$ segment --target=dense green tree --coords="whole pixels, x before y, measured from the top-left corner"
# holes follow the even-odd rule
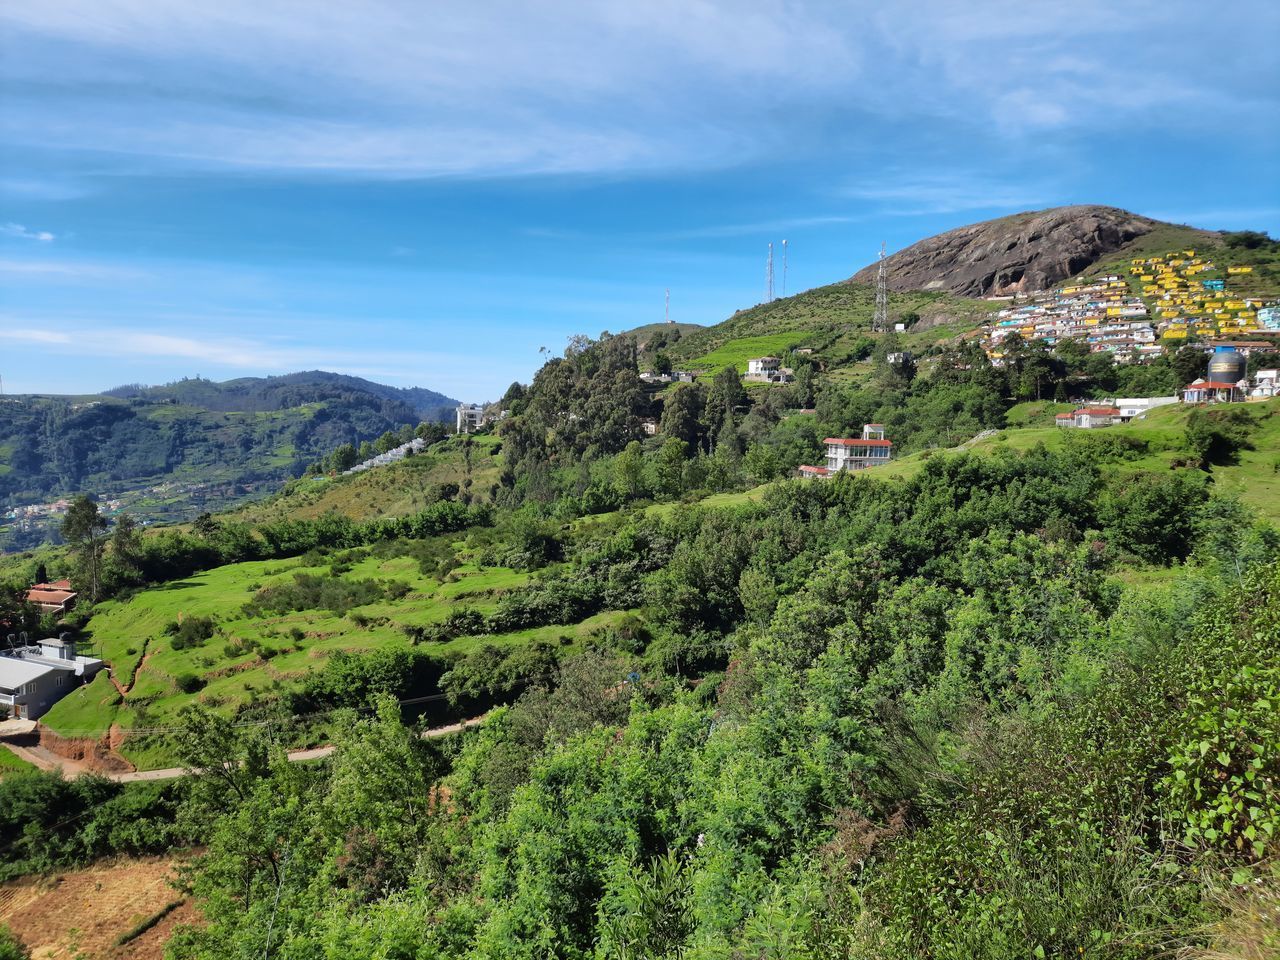
[[[356,465],[359,461],[358,453],[354,445],[350,443],[344,443],[335,449],[330,459],[330,467],[334,472],[341,473]]]
[[[665,436],[678,439],[692,449],[701,443],[703,435],[702,419],[705,405],[705,390],[698,384],[682,384],[676,386],[666,393],[662,408],[661,431]]]
[[[87,589],[91,600],[96,601],[100,591],[102,558],[106,543],[105,536],[109,526],[108,520],[100,513],[97,503],[88,495],[80,495],[73,500],[61,524],[61,534],[76,552],[79,575]]]
[[[748,398],[736,369],[730,366],[726,366],[716,373],[709,387],[705,409],[705,419],[708,437],[716,439],[717,445],[727,422],[736,421],[740,412],[747,406]]]

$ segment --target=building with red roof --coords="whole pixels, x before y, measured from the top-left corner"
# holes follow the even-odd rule
[[[42,612],[64,614],[70,610],[74,605],[77,593],[72,590],[70,581],[66,578],[55,581],[35,584],[27,591],[26,598],[27,602],[38,606]]]
[[[1183,388],[1182,394],[1182,402],[1192,404],[1241,402],[1245,400],[1244,391],[1239,383],[1234,383],[1200,378]]]
[[[842,471],[859,470],[888,463],[892,455],[892,442],[884,437],[884,426],[880,424],[866,424],[860,438],[826,438],[827,454],[825,467],[801,466],[800,471],[802,476],[825,476]]]

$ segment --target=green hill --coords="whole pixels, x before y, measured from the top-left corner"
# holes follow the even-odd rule
[[[424,389],[402,390],[343,375],[314,372],[262,379],[248,378],[220,383],[194,378],[159,387],[122,386],[104,394],[75,397],[36,395],[5,397],[0,406],[0,547],[14,548],[33,545],[50,536],[57,523],[11,516],[4,526],[4,513],[85,491],[147,522],[187,519],[203,510],[216,510],[250,497],[264,495],[343,443],[369,442],[390,431],[425,420],[447,420],[456,401]]]

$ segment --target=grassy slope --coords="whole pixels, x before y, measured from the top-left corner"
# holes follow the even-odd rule
[[[840,283],[817,288],[738,312],[722,323],[687,334],[668,350],[678,364],[699,369],[711,369],[708,363],[721,365],[761,355],[761,350],[776,352],[788,346],[811,346],[819,358],[831,360],[840,356],[853,340],[869,333],[874,309],[874,288],[862,284]],[[903,337],[904,345],[916,348],[946,339],[975,327],[992,308],[991,304],[938,293],[916,292],[890,295],[890,320],[916,312],[922,320]],[[763,339],[749,343],[750,338],[777,338],[771,343]]]
[[[284,493],[267,500],[250,504],[225,515],[229,519],[257,524],[287,517],[311,519],[332,512],[362,520],[380,516],[407,515],[422,509],[431,502],[432,486],[453,482],[461,488],[468,476],[461,438],[454,438],[423,453],[400,462],[346,477],[323,477],[305,478],[295,482]],[[497,481],[500,471],[497,451],[500,445],[496,436],[479,435],[472,437],[471,475],[473,496],[480,502],[487,500],[489,487]]]
[[[12,774],[36,770],[35,765],[15,755],[8,750],[0,747],[0,778]]]
[[[261,587],[291,580],[296,573],[327,574],[327,567],[308,567],[303,560],[255,561],[229,565],[142,592],[128,600],[103,603],[89,625],[89,639],[96,652],[113,666],[116,678],[126,686],[136,673],[136,680],[123,704],[105,674],[59,702],[43,721],[64,736],[100,733],[114,722],[124,727],[166,725],[183,705],[195,698],[227,712],[265,690],[293,687],[335,651],[367,651],[411,646],[404,628],[439,622],[458,607],[492,613],[502,592],[528,584],[531,575],[504,568],[479,568],[467,563],[453,571],[443,583],[421,574],[412,558],[367,558],[354,564],[344,578],[403,582],[411,589],[403,599],[381,601],[358,607],[345,617],[317,609],[253,618],[244,616],[241,609]],[[511,647],[539,640],[576,644],[624,614],[608,611],[575,625],[557,625],[503,634],[462,637],[443,643],[423,643],[420,648],[432,654],[461,655],[485,643]],[[220,633],[199,647],[176,651],[163,630],[180,617],[205,616],[216,619]],[[208,683],[196,697],[178,692],[174,679],[184,673],[197,673]],[[246,641],[274,654],[265,659],[257,649],[244,649]],[[145,716],[133,705],[146,703]]]
[[[1253,449],[1240,452],[1235,463],[1213,467],[1210,474],[1218,490],[1234,494],[1272,522],[1280,523],[1280,398],[1266,402],[1230,405],[1251,414],[1255,422],[1249,438]],[[1148,452],[1141,458],[1112,465],[1109,469],[1124,471],[1169,470],[1174,460],[1186,455],[1183,439],[1190,408],[1172,405],[1154,410],[1141,420],[1088,433],[1095,435],[1117,434],[1138,437],[1148,442]],[[1043,420],[1054,411],[1071,405],[1023,404],[1011,411],[1011,423],[1029,419],[1031,425],[1012,427],[970,445],[966,449],[979,454],[1005,449],[1024,451],[1043,443],[1048,449],[1059,449],[1079,432],[1059,428]],[[934,451],[924,451],[904,457],[874,471],[877,476],[909,476],[919,471]],[[1027,408],[1042,407],[1037,411]]]

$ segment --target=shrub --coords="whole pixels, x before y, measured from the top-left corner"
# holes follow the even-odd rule
[[[1232,675],[1193,687],[1184,726],[1185,734],[1170,759],[1171,772],[1163,785],[1184,820],[1187,839],[1253,858],[1263,858],[1270,845],[1280,840],[1280,668],[1243,666]]]
[[[194,693],[202,689],[205,684],[204,679],[192,673],[186,672],[175,677],[175,684],[181,692],[188,694]]]
[[[6,926],[0,924],[0,960],[30,960],[31,953],[10,929]]]
[[[215,622],[211,617],[192,616],[169,624],[165,629],[165,633],[172,638],[171,645],[174,650],[181,650],[201,646],[217,632]]]

